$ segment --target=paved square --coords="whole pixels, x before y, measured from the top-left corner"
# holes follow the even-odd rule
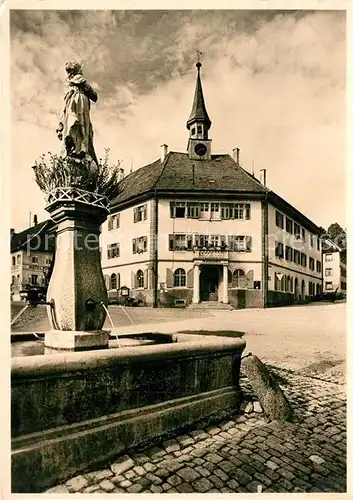
[[[317,377],[312,377],[280,367],[271,368],[295,410],[296,420],[292,423],[268,422],[264,415],[256,412],[235,414],[232,419],[207,428],[200,432],[193,431],[176,439],[157,443],[150,448],[115,461],[115,465],[109,463],[100,471],[79,475],[51,489],[46,492],[121,493],[153,493],[170,492],[174,493],[267,492],[346,492],[346,402],[345,385],[340,383],[340,379],[328,381]],[[246,377],[241,377],[241,383],[245,397],[255,399]],[[129,469],[111,476],[108,470],[115,471],[117,462],[128,464]],[[165,451],[164,455],[156,450],[156,446]],[[179,442],[180,452],[175,445]]]

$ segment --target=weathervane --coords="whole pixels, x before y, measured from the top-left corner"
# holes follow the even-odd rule
[[[204,54],[199,50],[197,49],[194,50],[197,52],[197,64],[200,64],[200,56]]]

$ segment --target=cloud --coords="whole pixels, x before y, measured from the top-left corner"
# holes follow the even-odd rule
[[[211,137],[214,151],[228,151],[239,145],[243,164],[250,169],[254,159],[256,171],[267,167],[269,185],[319,224],[328,225],[336,218],[344,225],[345,211],[344,199],[345,59],[345,12],[277,11],[167,11],[11,11],[11,73],[13,134],[15,138],[13,149],[13,172],[28,180],[20,188],[34,193],[21,210],[14,210],[14,224],[26,227],[30,203],[39,196],[27,171],[41,151],[58,148],[55,132],[56,121],[62,106],[65,87],[64,63],[68,60],[76,59],[84,62],[85,76],[99,91],[99,101],[91,107],[97,153],[101,156],[105,147],[111,147],[112,160],[123,159],[123,165],[128,173],[132,156],[135,169],[159,156],[159,145],[165,142],[174,150],[185,151],[187,142],[186,121],[190,112],[195,82],[196,47],[203,52],[202,78],[207,107],[212,121]],[[334,184],[335,192],[330,194],[335,210],[331,209],[315,189],[330,191]],[[34,148],[25,132],[26,125],[36,143]]]

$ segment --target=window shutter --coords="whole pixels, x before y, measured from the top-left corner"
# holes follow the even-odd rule
[[[173,218],[175,217],[175,202],[170,202],[170,217]]]
[[[254,271],[252,270],[250,270],[246,275],[246,284],[247,288],[253,288],[254,275]]]
[[[166,272],[166,287],[168,288],[172,288],[174,283],[174,278],[173,273],[171,269],[167,269]]]
[[[170,234],[169,237],[169,250],[172,251],[174,250],[174,246],[175,238],[174,234]]]
[[[221,235],[220,237],[221,245],[225,245],[226,243],[226,237],[225,235]]]
[[[194,273],[193,269],[192,269],[187,272],[187,285],[189,288],[193,288],[193,279]]]
[[[136,239],[135,237],[132,241],[133,251],[134,255],[136,252]]]
[[[246,236],[246,251],[251,252],[252,250],[252,237],[250,236]]]
[[[148,287],[148,269],[144,270],[144,288],[147,289]]]
[[[145,204],[143,210],[143,215],[145,221],[147,218],[147,204]]]
[[[113,228],[113,218],[111,217],[109,217],[108,222],[108,231],[112,230]]]
[[[133,222],[136,223],[137,221],[137,208],[134,208],[133,211]]]
[[[192,250],[192,234],[187,234],[187,248],[188,250]]]
[[[251,206],[250,204],[246,204],[245,207],[246,216],[246,220],[250,220],[251,218]]]
[[[195,234],[195,246],[197,246],[197,248],[200,244],[200,236],[197,234]]]
[[[200,215],[200,207],[201,206],[197,205],[195,207],[195,218],[199,219]]]
[[[106,289],[109,290],[110,281],[109,276],[110,275],[104,275],[104,278]]]
[[[135,274],[132,270],[131,272],[131,289],[135,289],[136,288],[136,284],[135,279],[136,281]]]
[[[117,275],[116,281],[117,279],[117,283],[116,285],[117,289],[120,289],[120,273],[117,273],[116,277]]]
[[[111,252],[109,248],[107,250],[107,258],[110,259],[111,257]]]
[[[143,239],[143,250],[146,251],[147,251],[147,236],[144,236]]]

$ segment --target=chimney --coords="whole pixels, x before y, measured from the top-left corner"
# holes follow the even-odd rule
[[[238,148],[234,148],[233,151],[233,159],[237,162],[235,163],[239,164],[239,157],[240,149]]]
[[[261,174],[261,181],[264,187],[268,187],[266,185],[266,178],[267,170],[265,169],[263,169],[259,171],[263,174]]]
[[[161,159],[161,163],[163,163],[164,162],[168,152],[168,145],[164,144],[160,146],[164,149],[162,149]]]
[[[38,225],[38,216],[35,214],[34,213],[33,220],[33,226],[34,226]]]

